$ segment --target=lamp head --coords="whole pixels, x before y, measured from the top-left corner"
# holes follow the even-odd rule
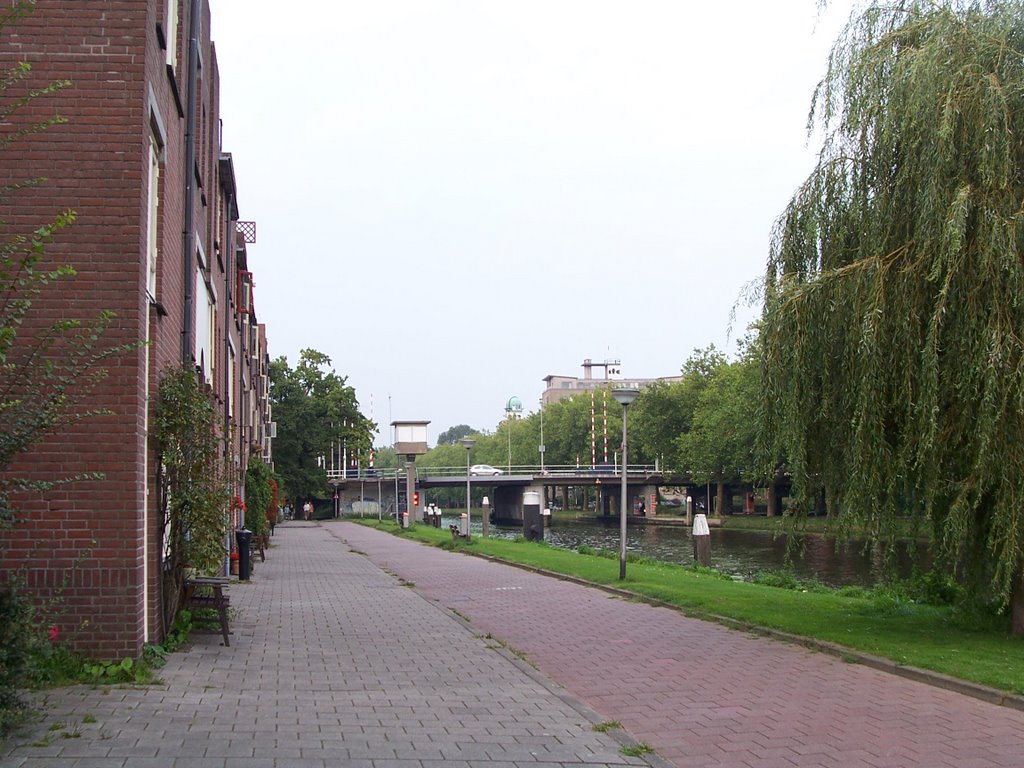
[[[639,394],[639,390],[632,388],[622,388],[613,390],[612,392],[614,399],[624,407],[627,407],[632,404]]]

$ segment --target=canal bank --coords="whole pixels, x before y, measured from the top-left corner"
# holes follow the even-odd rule
[[[833,587],[872,586],[887,577],[884,547],[871,545],[864,540],[855,540],[845,544],[823,534],[811,533],[802,535],[801,546],[789,551],[789,536],[771,530],[728,527],[729,520],[710,518],[712,566],[735,579],[749,581],[767,573],[787,572],[802,581],[819,583]],[[684,566],[693,565],[693,544],[690,527],[680,518],[630,518],[627,527],[626,547],[628,553]],[[553,546],[574,551],[584,548],[618,551],[620,531],[618,518],[592,517],[572,518],[564,514],[553,517],[545,532],[545,540]],[[906,579],[913,573],[915,560],[921,556],[914,544],[905,542],[898,546],[895,561],[895,575]],[[491,526],[492,535],[512,539],[523,534],[521,525],[499,523]]]

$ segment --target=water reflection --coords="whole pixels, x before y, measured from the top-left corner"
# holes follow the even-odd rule
[[[834,586],[860,585],[869,586],[877,582],[883,573],[884,549],[879,545],[866,547],[863,541],[837,546],[834,538],[811,534],[803,537],[803,552],[790,563],[789,567],[801,579],[814,580]],[[712,565],[737,578],[748,578],[755,573],[786,568],[786,536],[775,536],[770,532],[711,528]],[[689,528],[643,525],[630,525],[627,532],[627,551],[660,560],[687,565],[693,563],[693,548]],[[618,520],[608,522],[554,521],[546,531],[546,541],[553,546],[575,549],[582,545],[615,551],[619,549]],[[897,553],[897,574],[908,577],[912,569],[913,555],[909,546],[901,545]],[[491,535],[513,539],[522,533],[521,526],[491,525]],[[479,523],[473,532],[479,535]]]

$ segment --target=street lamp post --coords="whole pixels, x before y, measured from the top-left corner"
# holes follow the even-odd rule
[[[628,501],[627,480],[628,469],[627,454],[627,426],[628,408],[639,394],[638,390],[626,388],[613,390],[613,398],[623,406],[622,457],[621,492],[620,507],[620,557],[619,579],[624,581],[626,572],[626,544],[627,522],[627,505]]]
[[[546,447],[544,443],[544,424],[543,409],[544,405],[542,396],[540,403],[540,444],[539,448],[540,458],[540,470],[542,475],[545,474],[545,453]]]
[[[475,443],[475,440],[470,438],[463,438],[460,442],[466,450],[466,495],[467,535],[469,535],[471,519],[471,508],[470,504],[471,500],[470,479],[470,457],[471,449]]]

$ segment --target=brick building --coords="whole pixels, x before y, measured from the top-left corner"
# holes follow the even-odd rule
[[[211,38],[209,0],[37,0],[33,11],[0,31],[0,66],[5,70],[22,60],[33,66],[25,90],[63,79],[71,84],[52,95],[34,100],[20,121],[59,114],[68,120],[0,150],[0,185],[43,176],[47,181],[1,200],[0,218],[10,232],[30,232],[62,210],[75,210],[78,221],[47,246],[47,262],[73,265],[78,275],[33,305],[33,318],[93,317],[103,309],[117,313],[105,340],[139,345],[115,359],[87,406],[108,409],[110,414],[84,419],[46,440],[18,469],[51,479],[101,472],[103,478],[63,485],[39,499],[18,500],[23,520],[7,533],[5,568],[22,568],[29,587],[52,602],[63,636],[84,651],[103,657],[138,656],[144,643],[161,639],[157,586],[161,559],[156,521],[156,465],[147,430],[161,372],[183,364],[194,365],[222,417],[223,455],[238,493],[251,451],[270,459],[266,329],[256,321],[246,247],[254,241],[254,226],[240,225],[232,157],[221,146],[217,57]],[[0,124],[0,138],[18,128]]]

